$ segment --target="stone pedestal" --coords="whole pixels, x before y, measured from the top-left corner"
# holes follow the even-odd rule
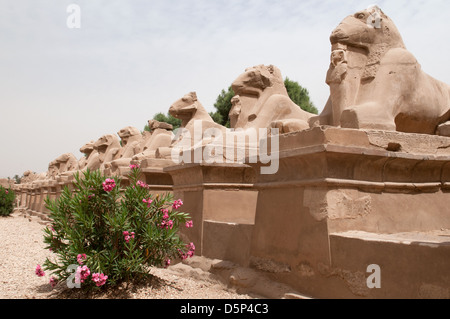
[[[429,254],[433,247],[448,250],[444,242],[436,240],[416,254],[406,254],[400,263],[398,257],[403,248],[397,246],[393,249],[371,249],[360,237],[352,240],[358,243],[358,249],[352,249],[357,244],[345,246],[341,234],[351,231],[358,231],[370,234],[395,234],[409,232],[427,232],[450,228],[449,206],[450,202],[450,138],[434,136],[393,132],[352,130],[327,127],[318,127],[310,130],[280,136],[278,173],[270,175],[257,175],[254,187],[259,191],[250,251],[250,263],[272,275],[275,279],[288,283],[303,293],[322,298],[363,297],[420,297],[418,293],[407,291],[410,287],[437,287],[444,290],[450,287],[450,268],[440,267],[440,272],[424,273],[421,258],[434,258],[432,263],[450,265],[450,254]],[[368,289],[366,284],[367,268],[370,264],[380,264],[382,278],[393,281],[385,286],[398,284],[398,289]],[[388,271],[407,266],[406,270],[396,279]],[[343,249],[346,254],[355,256],[355,263],[343,263]],[[277,265],[278,272],[266,265]],[[260,164],[255,164],[255,171],[259,172]],[[381,247],[387,247],[384,241],[380,241]]]
[[[174,165],[174,163],[172,160],[162,159],[146,159],[141,161],[140,165],[141,171],[143,176],[142,179],[145,183],[149,185],[149,189],[151,193],[155,195],[157,194],[172,193],[173,180],[169,172],[165,171],[165,169]]]
[[[254,171],[250,166],[241,164],[185,164],[166,168],[164,171],[171,174],[173,181],[173,190],[175,199],[182,199],[184,203],[182,210],[190,214],[195,227],[188,229],[182,229],[182,236],[196,245],[196,254],[212,258],[226,259],[244,263],[248,263],[248,259],[232,251],[245,251],[249,254],[251,231],[255,221],[255,215],[257,192],[252,186],[255,179]],[[230,234],[237,231],[240,235],[236,236]],[[246,235],[241,235],[240,230],[246,231]],[[233,256],[238,258],[234,260]]]
[[[27,210],[31,210],[32,196],[32,186],[29,182],[25,187],[26,187],[26,194],[27,192],[25,207]]]
[[[38,204],[38,198],[40,193],[39,192],[39,188],[36,183],[33,183],[31,187],[31,196],[29,209],[32,211],[36,211],[36,208]]]
[[[27,199],[27,190],[25,185],[20,184],[16,184],[13,189],[16,195],[17,204],[17,208],[22,208],[26,207]]]

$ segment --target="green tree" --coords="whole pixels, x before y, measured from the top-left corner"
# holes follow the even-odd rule
[[[209,113],[215,122],[224,126],[230,127],[230,123],[228,115],[232,107],[231,100],[235,94],[231,86],[230,86],[227,91],[223,90],[221,92],[217,98],[214,105],[216,112]]]
[[[284,83],[288,93],[290,99],[302,109],[306,111],[314,114],[318,114],[318,110],[310,99],[309,92],[307,89],[300,86],[298,82],[290,80],[287,76]]]
[[[16,184],[20,184],[21,182],[21,177],[18,176],[20,175],[15,174],[17,175],[14,175],[13,179],[14,179]]]

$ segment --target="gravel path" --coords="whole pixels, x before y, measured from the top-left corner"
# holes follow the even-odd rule
[[[107,293],[91,296],[82,295],[79,290],[69,290],[62,284],[51,290],[49,283],[49,276],[37,277],[34,272],[37,264],[43,264],[46,258],[51,256],[51,252],[44,249],[43,236],[44,225],[38,218],[26,216],[17,211],[9,217],[0,217],[0,299],[25,299],[34,298],[39,299],[62,298],[118,298],[141,299],[246,299],[250,296],[236,293],[236,291],[229,289],[211,274],[200,269],[181,264],[172,266],[167,269],[152,269],[153,279],[144,286],[123,286]]]
[[[16,298],[45,298],[51,290],[47,279],[37,277],[34,272],[37,264],[42,264],[51,253],[44,249],[45,245],[43,242],[43,226],[36,221],[29,221],[29,219],[15,213],[9,217],[0,217],[0,254],[1,258],[0,263],[0,298],[7,299]]]

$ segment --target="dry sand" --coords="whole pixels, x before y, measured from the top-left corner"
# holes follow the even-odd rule
[[[39,277],[35,275],[36,264],[43,264],[46,258],[52,255],[45,247],[43,240],[43,229],[45,225],[39,218],[28,216],[16,211],[9,217],[0,217],[0,254],[1,258],[0,265],[0,299],[27,299],[32,298],[41,299],[64,298],[119,298],[142,299],[247,299],[251,296],[237,293],[235,288],[230,288],[216,276],[204,270],[184,264],[178,264],[165,269],[152,269],[153,279],[144,285],[135,285],[123,286],[107,293],[87,296],[76,289],[68,289],[65,284],[61,284],[54,289],[49,286],[49,276]]]

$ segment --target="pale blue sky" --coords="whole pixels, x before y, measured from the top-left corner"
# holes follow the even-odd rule
[[[0,178],[21,174],[29,169],[39,173],[47,170],[48,163],[63,153],[71,152],[78,157],[82,156],[78,149],[86,142],[98,139],[101,135],[114,133],[129,125],[142,129],[155,113],[166,112],[172,103],[190,91],[196,91],[199,99],[208,111],[212,111],[216,96],[248,67],[260,64],[272,64],[280,68],[282,73],[308,89],[315,104],[321,111],[328,97],[329,89],[325,82],[330,53],[329,35],[344,17],[375,3],[374,1],[260,0],[176,0],[172,1],[134,0],[0,0],[0,133],[4,142],[0,158]],[[400,31],[407,47],[417,58],[426,72],[442,81],[450,83],[449,43],[450,19],[450,2],[446,0],[410,1],[377,1],[384,12],[393,19]],[[81,29],[69,29],[66,25],[68,4],[77,3],[81,9]]]

